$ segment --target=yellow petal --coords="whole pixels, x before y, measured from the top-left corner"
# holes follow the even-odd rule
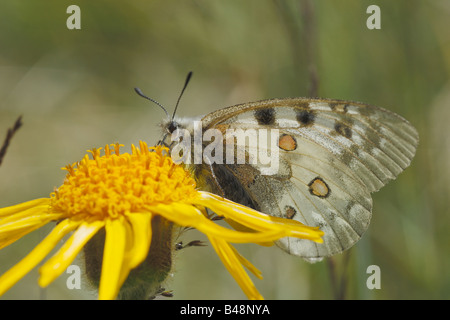
[[[158,205],[154,207],[154,211],[168,220],[172,221],[181,226],[188,226],[193,227],[207,235],[219,237],[227,241],[237,243],[248,243],[274,241],[284,236],[285,232],[283,229],[279,228],[262,232],[240,232],[223,227],[213,222],[204,216],[201,211],[191,205],[179,203],[168,205]]]
[[[39,286],[45,287],[57,278],[60,274],[66,270],[86,243],[96,234],[98,230],[104,226],[104,221],[97,221],[90,222],[82,222],[77,229],[58,251],[58,252],[49,259],[39,270],[41,275],[39,279]]]
[[[126,228],[123,219],[123,215],[117,219],[110,219],[106,220],[106,235],[103,258],[101,276],[99,288],[99,299],[106,300],[114,299],[118,294],[120,287],[120,280],[126,278],[125,274],[121,275],[123,261],[126,245]]]
[[[43,224],[35,225],[35,226],[19,230],[13,231],[15,232],[1,233],[0,236],[0,250],[13,243],[24,236],[33,231],[41,227],[47,223],[41,223]]]
[[[129,258],[128,264],[131,270],[144,261],[148,254],[151,242],[152,233],[151,226],[151,213],[132,213],[127,216],[127,218],[130,223],[132,227],[132,248],[127,254],[127,258]]]
[[[227,218],[232,219],[253,230],[264,230],[269,227],[270,228],[274,217],[268,215],[257,211],[213,194],[205,192],[200,192],[202,196],[199,202],[200,204],[208,207],[217,214],[222,215]]]
[[[32,228],[37,225],[43,225],[53,220],[58,220],[64,216],[59,213],[55,214],[51,214],[45,213],[40,212],[35,214],[25,215],[21,217],[15,215],[6,217],[0,220],[0,233],[11,232],[22,229]]]
[[[12,206],[7,207],[3,208],[0,208],[0,217],[1,217],[18,213],[33,208],[37,206],[49,206],[51,202],[51,199],[47,198],[39,198],[41,199],[36,199]]]
[[[263,279],[261,271],[255,267],[252,263],[245,258],[232,246],[229,247],[234,251],[235,256],[238,258],[239,262],[243,265],[257,277],[260,279]]]
[[[259,300],[263,299],[263,298],[258,291],[240,263],[240,259],[236,255],[236,251],[227,242],[222,239],[214,237],[208,236],[210,242],[225,266],[249,299],[255,300]]]
[[[234,229],[238,231],[245,232],[255,232],[255,230],[249,228],[239,223],[234,220],[228,218],[224,218],[225,221]],[[269,247],[274,245],[274,242],[254,242],[257,244],[263,246]]]
[[[151,213],[131,213],[127,215],[127,220],[130,224],[127,223],[126,247],[124,256],[124,260],[122,265],[121,276],[119,280],[119,287],[121,287],[127,278],[130,271],[145,260],[149,252],[152,237],[151,220]]]
[[[285,234],[282,236],[290,236],[312,240],[318,242],[323,242],[322,238],[323,232],[316,227],[309,227],[299,222],[294,220],[275,217],[265,214],[244,206],[210,193],[205,192],[201,192],[201,200],[199,200],[199,204],[206,206],[218,214],[234,220],[242,225],[254,230],[263,231],[270,229],[276,229],[280,230]]]
[[[28,216],[22,213],[17,213],[11,216],[7,216],[0,219],[0,249],[5,247],[19,239],[29,233],[43,226],[49,222],[54,220],[58,220],[63,218],[63,214],[57,214],[59,213],[51,214],[48,213],[44,214],[37,212],[33,212],[33,210],[40,210],[36,208],[33,208],[25,211],[25,213],[32,215]]]
[[[23,259],[17,264],[0,277],[0,295],[1,295],[14,285],[18,281],[43,260],[58,243],[62,238],[78,226],[80,223],[67,219],[59,223],[40,243]]]

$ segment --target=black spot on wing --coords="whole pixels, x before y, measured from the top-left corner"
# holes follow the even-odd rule
[[[349,103],[337,102],[331,102],[329,104],[332,110],[335,112],[344,114],[348,112]]]
[[[275,110],[272,108],[265,108],[263,109],[259,109],[255,111],[254,115],[259,125],[273,125],[275,122]]]
[[[297,212],[295,208],[291,206],[287,205],[286,207],[285,205],[285,217],[289,219],[292,219],[295,215]]]
[[[349,139],[352,137],[352,132],[351,128],[344,124],[339,122],[336,122],[334,128],[336,131],[336,132],[345,137]]]
[[[303,126],[309,126],[313,124],[314,124],[315,118],[316,117],[314,112],[313,111],[297,109],[296,114],[296,118],[299,123]]]

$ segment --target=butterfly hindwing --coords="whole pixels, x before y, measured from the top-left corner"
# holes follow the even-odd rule
[[[309,226],[318,226],[325,232],[323,244],[294,238],[282,238],[277,244],[289,253],[312,259],[333,255],[351,247],[362,235],[370,223],[372,204],[370,193],[378,190],[389,181],[393,179],[411,163],[418,141],[417,132],[406,120],[391,112],[380,108],[359,103],[336,100],[298,99],[275,99],[244,104],[218,110],[205,116],[202,120],[203,130],[218,128],[223,132],[227,129],[257,130],[262,129],[278,129],[276,148],[279,153],[279,164],[277,173],[263,174],[259,163],[213,165],[215,179],[209,178],[210,185],[216,183],[231,186],[225,195],[238,202],[244,201],[249,205],[267,214],[297,220]],[[237,145],[235,149],[252,155],[252,149],[259,146],[250,145],[244,141],[242,145]],[[275,152],[267,144],[267,154]],[[212,167],[203,165],[205,171]]]
[[[371,217],[372,201],[368,190],[356,175],[336,159],[326,154],[323,148],[314,148],[311,141],[298,136],[297,141],[302,150],[297,153],[282,150],[280,157],[290,165],[292,175],[289,179],[281,180],[279,186],[280,190],[278,203],[281,217],[294,219],[311,226],[319,226],[324,232],[324,243],[320,244],[291,238],[282,239],[279,244],[290,253],[307,258],[314,258],[332,255],[351,247],[362,235],[367,228]],[[272,185],[271,180],[277,179],[276,175],[271,176],[263,176],[266,181],[266,185]],[[263,212],[270,211],[271,204],[267,202]]]

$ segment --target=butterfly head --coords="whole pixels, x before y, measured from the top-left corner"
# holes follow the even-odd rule
[[[179,123],[174,120],[170,120],[169,123],[167,123],[165,127],[167,132],[167,133],[171,134],[180,127]]]
[[[170,118],[166,118],[168,119],[162,121],[160,125],[162,129],[163,135],[161,139],[158,143],[159,145],[163,145],[167,147],[171,146],[170,145],[170,138],[175,131],[183,127],[179,122],[174,119]]]
[[[192,71],[188,73],[186,78],[185,83],[176,103],[172,116],[170,116],[166,108],[154,99],[150,98],[142,93],[142,92],[139,88],[135,88],[136,93],[142,97],[146,99],[151,101],[156,104],[165,112],[166,116],[166,120],[162,122],[161,126],[163,129],[163,138],[157,144],[162,145],[169,146],[166,141],[169,135],[171,135],[178,129],[184,127],[179,122],[175,120],[175,114],[181,98],[192,76]]]

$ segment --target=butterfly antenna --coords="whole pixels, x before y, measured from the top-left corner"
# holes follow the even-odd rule
[[[174,111],[172,116],[172,120],[173,120],[181,98],[192,76],[192,71],[190,71],[187,76],[185,82],[185,83],[181,92],[178,98]]]
[[[159,106],[165,113],[168,119],[170,119],[170,116],[168,112],[160,103],[153,99],[148,97],[149,96],[144,95],[140,89],[138,88],[134,88],[135,92],[140,96],[148,100],[149,100]]]

